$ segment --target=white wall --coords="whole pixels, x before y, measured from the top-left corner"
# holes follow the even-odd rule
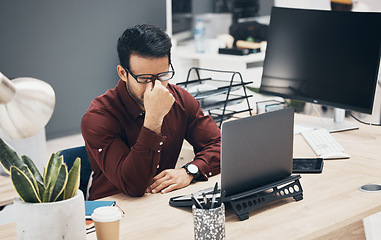
[[[363,4],[367,6],[368,8],[369,6],[370,11],[375,12],[381,12],[381,1],[379,0],[356,0],[354,1],[360,3],[358,4]]]
[[[275,5],[279,7],[303,8],[312,9],[321,9],[330,10],[330,0],[275,0]],[[381,1],[379,0],[353,0],[354,4],[354,10],[358,9],[364,11],[381,12]]]

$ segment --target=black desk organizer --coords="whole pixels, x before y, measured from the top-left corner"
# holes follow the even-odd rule
[[[216,86],[216,88],[211,90],[203,90],[191,93],[200,103],[202,109],[212,117],[219,127],[221,127],[222,122],[232,117],[236,114],[244,112],[248,112],[252,116],[252,110],[248,98],[253,96],[247,94],[246,88],[245,86],[253,82],[252,81],[244,82],[242,76],[239,72],[208,69],[193,67],[188,70],[187,80],[176,84],[185,88],[202,84],[209,83]],[[246,99],[246,108],[238,110],[231,110],[226,107],[239,104],[244,101]],[[209,74],[209,76],[218,74],[218,78],[204,77],[204,76]],[[241,91],[238,95],[234,93]]]
[[[292,197],[297,201],[303,200],[303,191],[299,179],[302,177],[299,175],[291,175],[291,176],[276,182],[266,185],[262,187],[228,197],[223,201],[226,203],[230,203],[234,211],[238,217],[241,221],[245,220],[249,218],[249,212],[266,204],[273,201],[290,197]]]

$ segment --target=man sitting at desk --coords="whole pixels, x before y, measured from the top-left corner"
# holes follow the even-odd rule
[[[81,123],[82,133],[92,169],[94,173],[89,199],[93,200],[122,192],[130,196],[142,196],[145,192],[158,193],[165,193],[188,186],[193,180],[204,180],[220,172],[220,130],[210,116],[203,113],[198,102],[185,90],[168,82],[174,75],[174,70],[170,60],[171,41],[167,34],[157,27],[144,24],[127,29],[119,39],[117,47],[120,63],[116,68],[120,79],[115,88],[94,99],[84,116]],[[174,169],[183,143],[184,138],[192,145],[196,154],[193,160],[180,169]]]

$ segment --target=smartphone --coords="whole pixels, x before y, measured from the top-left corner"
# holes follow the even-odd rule
[[[294,158],[293,161],[293,173],[321,173],[323,168],[323,163],[324,163],[322,158]]]

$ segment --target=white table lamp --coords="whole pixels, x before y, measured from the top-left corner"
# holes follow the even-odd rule
[[[55,94],[53,88],[46,82],[33,78],[28,78],[26,77],[10,80],[0,72],[0,129],[9,136],[15,139],[24,139],[32,136],[44,128],[50,119],[53,113],[55,104]]]

